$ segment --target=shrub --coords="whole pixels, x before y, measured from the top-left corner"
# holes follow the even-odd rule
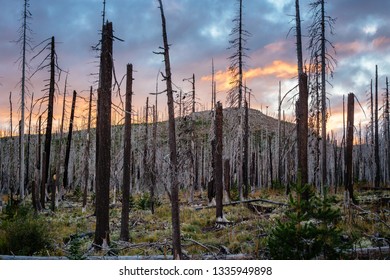
[[[150,209],[151,205],[151,201],[149,192],[144,192],[135,202],[136,208],[140,210],[146,210]],[[157,207],[161,205],[161,202],[157,199],[159,198],[155,196],[154,199],[154,206]]]
[[[46,221],[32,214],[30,210],[26,210],[26,207],[20,207],[13,216],[9,216],[0,226],[0,253],[3,254],[28,255],[32,255],[50,247],[51,244],[48,225]]]
[[[327,259],[337,259],[341,258],[344,250],[351,245],[342,241],[342,235],[341,230],[337,227],[341,219],[341,215],[340,210],[332,206],[335,202],[333,197],[319,197],[311,193],[308,201],[303,199],[303,193],[307,190],[307,186],[303,187],[299,185],[292,187],[295,192],[295,198],[291,193],[289,197],[289,209],[284,216],[276,221],[276,227],[273,228],[268,239],[268,245],[272,259],[313,259],[319,257]]]

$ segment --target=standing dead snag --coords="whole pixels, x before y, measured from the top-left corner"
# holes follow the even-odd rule
[[[300,173],[302,186],[308,183],[308,155],[307,151],[308,135],[308,93],[307,76],[304,72],[299,75],[299,98],[296,109],[297,127],[298,164],[298,173]],[[303,195],[306,200],[309,200],[309,195],[307,190]]]
[[[70,150],[71,146],[73,129],[74,113],[75,109],[77,92],[75,91],[73,91],[72,105],[71,109],[71,113],[70,117],[69,126],[68,136],[66,150],[64,168],[63,186],[66,190],[68,187],[68,171],[70,155]]]
[[[51,145],[52,133],[53,111],[55,84],[55,39],[53,36],[51,39],[50,70],[50,77],[49,92],[48,111],[47,120],[45,141],[44,148],[44,154],[42,174],[41,197],[41,204],[42,208],[45,208],[45,192],[46,186],[49,182],[50,159]]]
[[[296,14],[295,18],[296,22],[296,44],[297,50],[298,72],[298,76],[299,98],[297,104],[296,112],[297,124],[297,134],[298,172],[300,175],[302,185],[308,184],[308,155],[307,151],[308,141],[308,79],[307,75],[303,71],[302,39],[301,28],[301,20],[300,15],[299,0],[296,0],[295,3]],[[309,197],[307,190],[303,195],[307,201]]]
[[[20,147],[19,145],[20,153],[19,172],[19,176],[20,180],[19,185],[21,199],[23,200],[25,195],[25,153],[24,149],[25,139],[25,106],[26,84],[26,74],[28,66],[26,60],[26,54],[27,48],[30,48],[31,38],[29,37],[29,33],[32,33],[29,24],[28,20],[31,19],[31,14],[29,10],[29,0],[24,0],[23,21],[21,29],[22,33],[19,43],[21,43],[22,47],[22,58],[21,56],[22,64],[21,92],[21,107],[20,109],[21,113],[20,136]]]
[[[374,151],[375,171],[375,187],[378,188],[380,187],[381,173],[380,161],[379,150],[379,133],[378,112],[379,111],[378,104],[378,67],[376,64],[375,77],[375,98],[374,96],[375,101],[374,120],[374,126],[375,124],[374,133],[375,137],[373,138],[375,139],[374,144]]]
[[[168,102],[168,114],[169,119],[168,123],[169,127],[169,137],[170,159],[171,185],[171,200],[172,208],[171,206],[172,218],[172,231],[173,253],[173,259],[181,259],[182,257],[181,245],[180,228],[179,205],[179,192],[177,174],[177,159],[176,138],[173,94],[172,83],[172,78],[169,53],[169,47],[166,28],[166,22],[163,9],[162,0],[158,0],[161,15],[162,25],[162,34],[164,47],[160,48],[164,51],[158,54],[164,54],[165,70],[165,74],[164,78],[166,82]]]
[[[213,170],[214,174],[214,182],[216,197],[216,216],[217,222],[223,220],[223,157],[222,159],[223,153],[223,114],[222,105],[219,101],[216,105],[215,120],[214,130],[215,138],[214,140],[216,144],[214,153],[215,153],[214,157],[215,165]]]
[[[350,192],[349,193],[349,196],[353,201],[355,204],[356,202],[353,195],[353,180],[352,163],[353,157],[352,159],[353,151],[353,141],[354,119],[354,96],[353,92],[348,94],[347,113],[347,139],[345,157],[345,162],[346,166],[345,168],[346,172],[345,177],[345,185],[346,191]]]
[[[243,194],[244,198],[247,198],[249,194],[250,185],[249,184],[249,114],[248,103],[245,97],[244,106],[244,122],[243,137],[242,141],[243,151],[242,168],[243,188]]]
[[[102,46],[100,61],[100,76],[98,93],[96,139],[96,223],[94,243],[96,248],[99,249],[103,246],[108,245],[110,241],[109,234],[109,196],[110,178],[111,148],[111,93],[112,77],[113,61],[112,57],[113,51],[113,30],[111,22],[107,22],[103,27]]]
[[[132,64],[128,64],[127,67],[126,93],[125,108],[125,123],[124,148],[123,171],[123,176],[122,199],[121,226],[120,240],[127,241],[129,240],[129,201],[130,191],[131,177],[130,179],[131,171],[131,121],[132,99],[132,94],[133,68]]]
[[[84,188],[83,199],[83,203],[82,207],[83,211],[84,212],[86,208],[88,191],[89,181],[89,163],[90,153],[91,133],[90,134],[91,127],[91,123],[92,103],[92,94],[93,96],[92,85],[90,89],[90,94],[88,112],[87,134],[87,140],[85,150],[85,160],[84,173],[85,177],[84,181],[85,183]]]

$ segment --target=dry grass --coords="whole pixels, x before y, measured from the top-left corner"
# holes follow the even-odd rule
[[[161,204],[157,207],[154,216],[150,210],[145,210],[133,208],[130,212],[130,240],[126,243],[119,243],[121,204],[111,205],[110,212],[111,250],[100,252],[92,251],[93,234],[95,226],[95,218],[93,214],[93,206],[89,205],[86,212],[82,214],[81,199],[73,197],[67,197],[65,202],[61,203],[58,210],[54,213],[47,211],[40,214],[46,219],[50,226],[52,240],[55,245],[52,250],[45,252],[49,255],[67,256],[71,254],[70,250],[76,239],[80,243],[76,249],[84,256],[92,254],[141,255],[171,255],[171,241],[171,210],[167,198],[160,197]],[[182,203],[180,212],[182,241],[183,249],[187,255],[217,254],[227,251],[231,254],[249,254],[256,258],[267,258],[267,235],[275,224],[276,219],[281,218],[286,207],[275,206],[271,213],[259,213],[242,204],[224,207],[224,214],[230,223],[223,227],[216,226],[215,208],[198,210],[184,202],[184,195],[181,194]],[[359,206],[367,211],[343,207],[342,198],[340,193],[337,206],[342,210],[343,216],[342,230],[349,238],[353,238],[356,246],[361,247],[377,246],[382,241],[382,245],[390,240],[389,219],[389,209],[387,205],[379,206],[375,203],[363,204]],[[262,198],[282,202],[288,201],[282,190],[264,190],[252,193],[250,198]],[[359,199],[365,199],[371,193],[359,193]],[[140,197],[135,195],[134,199],[135,203]]]

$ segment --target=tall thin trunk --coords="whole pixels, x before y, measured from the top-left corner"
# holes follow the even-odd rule
[[[40,115],[38,119],[38,140],[37,149],[36,170],[36,176],[35,176],[37,183],[36,188],[36,192],[35,190],[36,196],[37,210],[41,210],[42,209],[42,205],[41,201],[45,198],[45,189],[43,188],[41,183],[42,179],[41,174],[42,174],[41,169],[43,165],[42,162],[42,153],[41,149],[42,143],[42,135],[41,133],[42,129],[41,124],[42,126],[42,116]],[[41,186],[40,188],[38,187]]]
[[[60,129],[59,143],[58,152],[57,151],[58,155],[56,170],[56,187],[59,192],[59,195],[63,195],[62,194],[60,190],[62,190],[62,188],[60,184],[61,180],[61,173],[62,153],[62,148],[63,134],[63,130],[65,114],[67,85],[67,80],[68,76],[66,76],[65,81],[63,98],[62,111]]]
[[[242,102],[243,96],[242,98],[243,78],[243,28],[242,24],[243,20],[242,18],[243,14],[242,4],[242,0],[239,0],[239,25],[238,52],[238,71],[239,69],[238,76],[239,81],[238,79],[239,86],[238,91],[239,89],[238,104],[238,108],[242,108]]]
[[[131,122],[132,100],[132,96],[133,68],[132,64],[128,64],[127,67],[126,93],[125,108],[125,123],[124,148],[123,171],[123,177],[122,200],[121,227],[120,239],[124,241],[129,241],[129,200],[130,194],[131,172]]]
[[[48,109],[46,131],[44,149],[45,150],[44,155],[44,165],[42,171],[42,182],[41,191],[42,189],[41,196],[41,204],[42,208],[45,208],[45,192],[46,186],[50,180],[49,176],[50,166],[50,159],[51,145],[52,133],[53,111],[54,100],[55,82],[55,39],[53,36],[51,39],[51,44],[50,67],[50,75],[49,96]]]
[[[354,96],[353,92],[348,94],[347,115],[347,139],[346,143],[345,162],[346,167],[345,168],[346,172],[345,179],[345,188],[349,193],[349,197],[356,203],[353,192],[353,171],[352,167],[353,155],[353,142],[354,120]]]
[[[146,100],[145,113],[145,129],[144,142],[143,163],[143,181],[145,185],[145,187],[149,187],[150,193],[150,207],[153,214],[154,212],[154,190],[151,184],[150,183],[150,174],[149,157],[148,153],[149,131],[148,133],[149,125],[149,98],[148,96]]]
[[[70,151],[72,142],[73,126],[74,118],[74,114],[76,102],[77,93],[74,89],[73,94],[70,119],[69,123],[69,127],[67,143],[66,150],[64,166],[64,171],[63,184],[65,189],[69,188],[68,187],[68,172],[70,156]]]
[[[230,194],[230,184],[231,180],[230,169],[230,161],[229,159],[225,159],[224,162],[224,189],[227,195],[227,199],[229,200],[231,199]]]
[[[327,120],[326,87],[326,48],[325,43],[326,45],[325,32],[325,15],[324,0],[321,0],[321,103],[322,107],[321,109],[322,125],[321,129],[322,149],[321,153],[322,159],[322,178],[321,183],[322,191],[328,185],[327,178],[327,130],[326,126]]]
[[[12,97],[12,93],[11,91],[9,95],[10,115],[10,151],[9,156],[10,154],[10,161],[9,174],[8,184],[10,195],[10,200],[11,206],[13,202],[14,186],[14,148],[13,129],[13,114]]]
[[[26,0],[24,2],[23,26],[23,30],[22,53],[22,73],[21,88],[22,86],[21,93],[21,114],[20,137],[20,167],[19,172],[20,176],[20,182],[19,186],[20,190],[20,195],[22,200],[24,199],[25,191],[25,151],[24,152],[25,134],[24,130],[25,122],[25,92],[26,88],[25,84],[26,76],[26,62],[27,28],[28,28],[27,23],[28,13],[29,15],[28,6],[28,1]]]
[[[374,101],[373,81],[371,78],[370,91],[370,95],[371,123],[371,129],[370,146],[370,172],[372,184],[375,185],[375,167],[374,154],[375,154],[374,150],[375,144],[374,146],[375,140],[375,134],[374,129],[375,131],[374,111],[374,106],[375,108]]]
[[[30,161],[30,149],[31,131],[32,113],[33,108],[34,96],[34,92],[33,92],[31,97],[31,101],[29,118],[27,142],[27,149],[26,168],[26,181],[28,185],[30,177],[29,171]]]
[[[222,159],[223,153],[223,112],[222,105],[219,101],[216,106],[216,112],[214,129],[216,146],[215,153],[215,166],[214,171],[214,182],[216,194],[216,215],[217,221],[223,218],[223,157]]]
[[[99,249],[103,246],[110,244],[109,225],[109,206],[111,151],[111,88],[112,82],[113,58],[113,30],[111,22],[107,22],[103,27],[102,49],[100,61],[100,77],[98,95],[96,148],[96,222],[94,243],[96,248]]]
[[[308,155],[307,151],[308,135],[308,85],[307,76],[305,73],[301,73],[299,80],[299,91],[300,95],[297,104],[297,114],[296,112],[297,120],[297,135],[298,139],[297,143],[298,149],[297,148],[298,156],[298,172],[301,177],[301,183],[304,185],[308,183]],[[309,198],[309,194],[307,190],[302,197],[308,200]]]
[[[85,150],[85,157],[84,176],[85,176],[84,181],[83,206],[82,204],[83,209],[86,209],[88,191],[89,181],[89,163],[90,153],[91,133],[91,125],[92,105],[92,95],[93,97],[92,85],[90,88],[90,93],[89,104],[88,113],[87,134],[87,140]]]
[[[279,81],[279,85],[278,104],[278,122],[277,141],[277,151],[278,157],[277,155],[278,165],[278,183],[281,184],[282,173],[281,146],[281,107],[282,103],[281,96],[281,81]]]
[[[249,182],[248,177],[249,169],[248,165],[249,161],[249,113],[248,104],[246,100],[244,102],[244,126],[242,142],[243,144],[243,155],[242,166],[243,190],[243,194],[244,198],[247,198],[249,194]]]
[[[379,134],[378,113],[379,110],[378,105],[378,67],[376,64],[375,79],[375,110],[374,114],[375,130],[375,139],[374,148],[375,168],[375,187],[379,189],[381,177],[379,149]]]
[[[163,50],[165,65],[165,77],[167,89],[168,105],[168,110],[169,118],[168,122],[169,128],[169,136],[170,158],[171,184],[171,191],[172,205],[171,209],[172,215],[172,231],[173,253],[174,259],[181,259],[182,257],[180,229],[179,200],[179,192],[177,174],[178,167],[177,162],[176,136],[175,125],[174,104],[172,84],[172,78],[170,62],[168,38],[166,28],[166,22],[163,9],[162,0],[158,0],[161,14],[163,43],[164,45]]]
[[[301,181],[303,185],[308,183],[308,157],[307,153],[308,133],[308,88],[307,75],[303,71],[302,39],[301,28],[301,22],[300,13],[299,0],[296,0],[295,3],[296,14],[295,18],[296,22],[296,40],[298,68],[299,97],[296,115],[297,119],[297,123],[298,163],[298,173],[300,176]],[[305,199],[308,199],[308,193],[303,194]]]
[[[273,174],[273,161],[272,144],[272,134],[269,134],[267,140],[268,140],[268,144],[269,160],[269,167],[270,181],[269,183],[271,187],[273,187],[273,183],[274,179]]]
[[[385,108],[385,127],[387,142],[386,141],[387,156],[386,154],[387,160],[387,182],[389,185],[390,181],[390,117],[389,113],[390,115],[389,109],[390,111],[389,104],[389,84],[388,77],[386,77],[386,89]]]

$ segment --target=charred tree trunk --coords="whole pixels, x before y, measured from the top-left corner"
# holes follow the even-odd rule
[[[42,167],[41,160],[41,142],[42,144],[41,135],[41,118],[42,120],[41,114],[38,119],[38,141],[37,146],[36,167],[35,178],[36,182],[35,187],[36,187],[35,191],[33,190],[35,194],[36,204],[36,210],[40,211],[42,209],[41,198],[40,200],[40,195],[42,188],[39,188],[42,178],[40,178],[41,172],[41,165]],[[44,196],[44,188],[43,190],[43,198]]]
[[[30,181],[30,173],[29,175],[30,169],[29,170],[30,162],[30,150],[31,132],[32,113],[33,108],[34,98],[34,92],[33,92],[31,97],[31,101],[29,118],[28,131],[27,140],[27,144],[26,163],[26,177],[25,184],[28,185]]]
[[[100,61],[100,77],[98,95],[96,148],[96,223],[94,243],[96,248],[99,249],[110,243],[109,230],[109,198],[110,178],[111,148],[111,93],[112,77],[113,61],[112,57],[113,53],[113,31],[111,22],[107,22],[103,27],[102,49]]]
[[[389,95],[389,84],[388,77],[386,77],[386,89],[385,108],[385,127],[387,141],[386,144],[387,155],[386,153],[387,163],[387,184],[390,184],[390,121]]]
[[[308,183],[308,156],[307,152],[308,138],[308,77],[303,71],[302,39],[301,28],[301,22],[300,13],[299,0],[295,0],[296,18],[295,16],[296,24],[296,44],[297,50],[298,72],[299,100],[298,98],[296,115],[297,121],[297,133],[298,171],[298,176],[300,176],[302,184],[304,185]],[[307,191],[304,195],[304,198],[309,200]]]
[[[63,189],[61,185],[60,186],[61,178],[61,170],[62,154],[62,150],[63,132],[64,120],[65,116],[65,112],[67,85],[67,76],[65,80],[64,92],[62,108],[60,131],[58,153],[57,165],[56,170],[57,178],[56,183],[56,187],[59,192],[59,196],[63,195],[62,191]]]
[[[219,101],[216,106],[216,113],[214,129],[215,129],[215,139],[216,143],[215,156],[214,179],[215,188],[216,192],[216,217],[217,221],[223,219],[223,158],[222,160],[223,152],[223,112],[222,105]]]
[[[154,213],[155,209],[155,192],[157,185],[157,179],[156,181],[157,175],[157,164],[156,160],[157,146],[157,113],[158,115],[157,108],[157,103],[156,101],[156,105],[153,106],[153,142],[152,147],[153,145],[152,154],[150,176],[150,191],[151,207],[151,211],[153,215]],[[156,98],[157,100],[157,95]]]
[[[55,39],[53,36],[51,39],[51,44],[50,67],[50,76],[49,95],[48,110],[46,132],[45,139],[44,152],[44,156],[42,174],[41,198],[41,204],[42,208],[45,208],[45,192],[46,186],[49,182],[50,158],[51,146],[52,132],[53,110],[54,99],[55,85]]]
[[[245,99],[244,106],[244,130],[243,137],[242,142],[243,140],[243,159],[242,166],[243,188],[243,195],[245,199],[248,198],[250,185],[249,187],[249,178],[248,180],[249,174],[249,166],[248,168],[249,160],[249,115],[248,104],[246,100]]]
[[[88,113],[87,134],[87,139],[85,151],[85,155],[84,178],[84,185],[83,202],[82,206],[84,210],[86,208],[88,192],[89,180],[89,163],[90,153],[91,133],[90,129],[91,130],[92,100],[93,93],[92,89],[91,85],[90,92],[89,104]]]
[[[231,186],[230,181],[231,183],[230,165],[230,161],[229,159],[225,159],[224,162],[224,190],[226,191],[227,197],[230,201],[231,198],[230,191]]]
[[[272,144],[272,134],[269,134],[268,137],[268,142],[269,160],[269,167],[270,181],[269,183],[272,189],[274,180],[273,173],[273,161]]]
[[[70,155],[70,150],[72,142],[73,126],[74,117],[74,113],[75,109],[77,92],[75,91],[73,91],[72,105],[71,109],[71,113],[69,125],[68,137],[67,142],[65,159],[64,168],[64,173],[63,184],[65,189],[69,188],[68,187],[68,171]]]
[[[298,150],[297,148],[298,156],[298,173],[300,176],[302,185],[308,184],[308,155],[307,151],[308,135],[308,90],[307,75],[303,72],[299,77],[299,99],[297,103],[297,108],[296,112],[297,120],[297,142]],[[306,200],[310,199],[309,198],[309,194],[307,190],[303,195]]]
[[[348,94],[347,113],[347,138],[346,142],[345,163],[346,167],[345,168],[346,172],[345,179],[345,189],[349,192],[349,196],[356,204],[353,193],[353,171],[352,167],[353,159],[353,141],[354,119],[354,93]]]
[[[163,50],[165,66],[165,77],[167,89],[168,105],[168,110],[169,120],[168,119],[169,130],[170,163],[171,179],[171,201],[172,205],[171,209],[172,215],[172,231],[173,253],[173,259],[181,259],[182,257],[181,245],[180,228],[179,201],[179,192],[177,174],[178,167],[177,162],[176,135],[175,125],[174,104],[172,84],[172,78],[170,62],[169,51],[168,36],[167,38],[166,23],[162,2],[161,0],[158,0],[160,9],[162,22]]]
[[[125,106],[125,124],[124,147],[123,172],[122,202],[121,227],[120,239],[124,241],[129,241],[129,205],[130,189],[131,177],[130,179],[131,171],[131,122],[132,100],[132,96],[133,68],[132,64],[128,64],[127,67],[126,95]]]
[[[321,182],[322,191],[328,185],[327,178],[327,127],[326,129],[327,121],[326,84],[326,49],[325,26],[325,13],[324,0],[321,0],[321,19],[322,17],[321,24],[321,107],[322,105],[321,113],[321,117],[322,125],[321,129],[322,148],[321,152],[322,162],[322,178]]]
[[[146,100],[145,113],[145,124],[144,122],[145,128],[144,141],[143,162],[143,182],[146,188],[149,188],[150,194],[150,207],[153,214],[154,212],[154,190],[151,184],[150,183],[150,168],[148,151],[149,133],[148,131],[149,127],[149,98],[148,96]]]
[[[378,188],[380,187],[381,174],[380,170],[380,166],[379,145],[379,134],[378,113],[379,110],[378,105],[378,67],[376,64],[375,81],[375,107],[374,118],[375,132],[374,130],[375,136],[374,150],[375,168],[375,187]]]

